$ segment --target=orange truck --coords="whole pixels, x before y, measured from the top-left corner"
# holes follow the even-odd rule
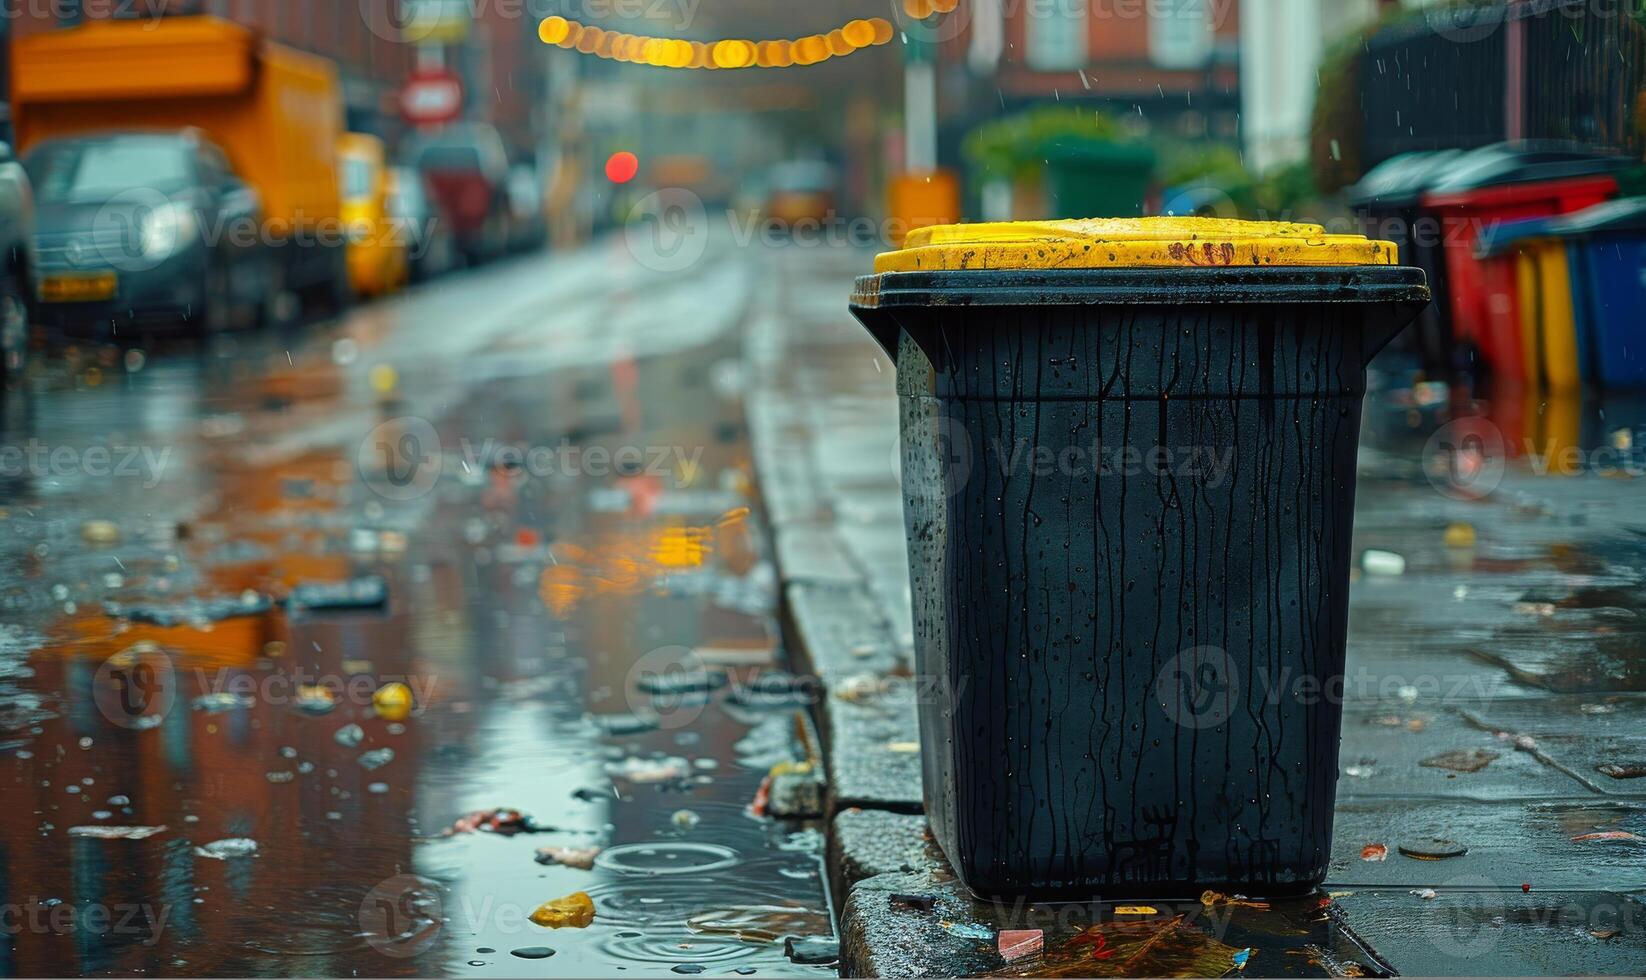
[[[234,22],[210,16],[177,16],[156,20],[98,20],[17,40],[13,49],[12,108],[16,140],[22,156],[41,142],[119,132],[202,132],[226,154],[233,169],[258,197],[258,233],[279,257],[270,273],[284,278],[268,288],[341,301],[349,296],[337,150],[344,119],[336,68],[329,60],[279,45]]]

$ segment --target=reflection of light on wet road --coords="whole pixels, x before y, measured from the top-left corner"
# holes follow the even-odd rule
[[[4,483],[0,587],[28,607],[0,635],[0,772],[9,805],[0,815],[7,879],[81,901],[164,902],[174,913],[156,944],[79,946],[64,937],[20,936],[9,962],[27,972],[262,974],[464,975],[518,969],[512,950],[552,947],[554,971],[584,975],[722,961],[765,974],[831,975],[787,962],[780,944],[690,932],[688,918],[745,905],[792,905],[810,928],[830,929],[819,838],[745,813],[771,760],[744,761],[735,748],[766,716],[726,708],[721,688],[670,701],[637,688],[637,665],[662,648],[710,652],[746,671],[772,665],[775,631],[769,550],[746,517],[750,493],[738,395],[708,383],[739,352],[733,334],[753,276],[724,258],[676,275],[637,271],[599,247],[499,265],[360,310],[326,336],[225,338],[197,359],[160,352],[124,384],[41,394],[31,416],[0,419],[9,439],[42,435],[75,446],[115,437],[173,449],[172,465],[150,489],[74,477]],[[300,584],[336,585],[380,575],[389,600],[377,609],[266,611],[176,626],[131,623],[104,614],[103,601],[163,611],[203,598],[283,597]],[[361,438],[387,418],[422,418],[450,443],[440,480],[409,500],[374,492],[356,461]],[[458,441],[681,448],[658,473],[522,472],[480,463],[466,473]],[[587,929],[547,930],[525,919],[542,902],[582,890],[595,898],[597,918]],[[536,833],[443,833],[461,815],[498,806],[524,810]],[[592,870],[536,863],[540,847],[611,849]],[[392,681],[414,696],[405,717],[381,717],[371,695]],[[675,854],[693,874],[634,873],[641,855]],[[213,861],[193,848],[235,838],[256,841],[256,851]],[[646,712],[667,712],[654,731],[605,723]],[[113,527],[95,545],[79,528],[93,517]],[[672,777],[649,783],[628,777],[668,762]],[[68,837],[68,826],[117,831]],[[419,912],[391,923],[386,908]]]

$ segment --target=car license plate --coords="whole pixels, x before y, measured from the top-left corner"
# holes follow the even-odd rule
[[[42,302],[55,303],[90,302],[113,298],[117,294],[118,278],[113,271],[77,275],[54,275],[44,277],[40,283],[39,296]]]

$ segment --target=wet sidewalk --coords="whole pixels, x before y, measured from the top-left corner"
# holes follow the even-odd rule
[[[757,308],[747,336],[753,375],[748,404],[758,486],[772,525],[790,645],[824,683],[819,716],[830,778],[828,867],[841,917],[845,975],[1390,975],[1640,974],[1646,967],[1646,523],[1643,413],[1632,403],[1598,405],[1521,393],[1471,404],[1439,385],[1412,384],[1393,357],[1376,372],[1360,469],[1336,832],[1327,885],[1307,898],[1269,904],[1209,893],[1201,903],[1107,902],[1052,906],[975,899],[958,885],[924,827],[915,703],[926,693],[915,669],[897,454],[893,367],[845,311],[851,276],[870,266],[867,254],[779,254],[774,300]]]

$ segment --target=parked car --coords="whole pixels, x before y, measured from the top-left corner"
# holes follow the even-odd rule
[[[450,270],[456,262],[455,248],[450,223],[439,211],[427,190],[420,174],[410,168],[395,167],[389,169],[388,213],[399,234],[407,244],[409,277],[412,282],[425,282]]]
[[[0,384],[17,375],[26,367],[31,331],[31,273],[34,266],[35,209],[31,185],[27,174],[16,159],[11,144],[0,142],[0,256],[5,260],[0,272]]]
[[[346,250],[335,230],[340,215],[336,147],[344,113],[337,67],[331,60],[276,43],[250,27],[211,15],[91,19],[72,29],[40,32],[11,40],[11,109],[18,153],[26,159],[43,141],[90,138],[112,133],[198,131],[211,144],[214,169],[228,173],[230,167],[214,163],[226,154],[236,185],[225,189],[225,203],[255,203],[259,221],[255,236],[272,258],[259,290],[271,298],[267,311],[273,319],[283,306],[273,298],[297,296],[334,309],[347,300]],[[161,210],[150,225],[156,234],[171,217]],[[141,170],[132,170],[128,182],[142,180]]]
[[[351,289],[360,296],[382,296],[398,290],[408,279],[408,243],[392,220],[388,208],[389,189],[384,146],[381,140],[368,134],[347,133],[339,139],[338,153],[341,182],[341,215],[348,236],[347,261]]]
[[[185,324],[206,333],[252,322],[269,313],[272,257],[260,234],[261,215],[258,195],[232,170],[224,153],[195,130],[178,133],[123,133],[42,141],[23,158],[37,198],[36,295],[41,320],[62,329],[101,328],[124,324]]]
[[[514,165],[509,171],[507,189],[510,212],[508,248],[510,252],[524,252],[542,247],[547,237],[547,223],[545,207],[545,191],[538,168],[529,162]]]
[[[440,208],[450,222],[460,252],[471,265],[502,256],[508,245],[509,206],[507,184],[509,166],[503,140],[495,128],[485,123],[455,123],[415,142],[409,157],[411,164],[421,173]]]

